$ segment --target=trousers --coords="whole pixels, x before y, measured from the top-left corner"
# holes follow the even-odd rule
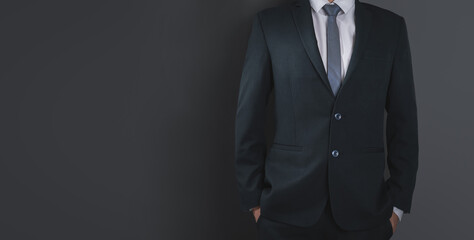
[[[387,240],[391,238],[393,234],[393,231],[391,223],[389,219],[370,229],[351,231],[347,231],[340,228],[336,223],[332,215],[329,201],[327,201],[324,211],[317,223],[308,227],[303,227],[291,225],[268,218],[261,214],[256,223],[258,239],[261,240]]]

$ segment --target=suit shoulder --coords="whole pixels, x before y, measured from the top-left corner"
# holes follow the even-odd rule
[[[263,30],[267,33],[277,29],[281,29],[289,27],[292,22],[292,18],[291,9],[293,2],[286,2],[272,7],[267,7],[258,11],[256,15],[259,19]]]
[[[374,18],[372,19],[378,24],[376,25],[382,26],[385,28],[399,29],[398,28],[404,20],[404,17],[392,11],[372,4],[366,3],[362,3],[372,14]]]
[[[377,17],[388,20],[397,21],[401,21],[404,17],[399,14],[394,12],[394,11],[378,6],[369,3],[365,3],[364,1],[363,5],[368,9]]]
[[[290,13],[290,6],[294,3],[290,2],[286,2],[272,7],[267,7],[258,11],[257,14],[260,18],[264,18],[270,20],[275,19],[275,20],[284,16]]]

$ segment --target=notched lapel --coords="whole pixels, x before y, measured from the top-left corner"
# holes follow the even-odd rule
[[[312,64],[320,76],[327,89],[333,97],[335,97],[332,91],[322,59],[319,50],[316,39],[312,17],[312,9],[309,0],[295,0],[295,1],[291,8],[294,21],[305,50]],[[364,48],[365,50],[368,34],[369,36],[372,21],[372,17],[371,13],[359,0],[355,0],[355,23],[356,31],[353,50],[347,71],[345,77],[337,95],[339,94],[350,78],[353,74],[359,59],[362,55]]]
[[[370,33],[372,22],[372,14],[363,4],[358,1],[360,0],[355,0],[355,13],[354,11],[355,17],[355,37],[353,49],[347,71],[345,77],[339,90],[338,91],[338,95],[342,90],[344,86],[348,83],[354,71],[359,60],[362,56],[367,44],[367,39]]]
[[[334,96],[328,79],[327,74],[322,61],[316,39],[312,17],[312,11],[311,6],[308,0],[296,0],[292,6],[292,12],[293,18],[301,40],[307,54],[312,64],[320,76],[327,88],[331,92],[332,96]]]

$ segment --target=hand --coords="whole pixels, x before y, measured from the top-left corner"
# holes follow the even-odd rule
[[[395,212],[392,212],[392,216],[391,216],[390,220],[392,227],[392,232],[395,233],[396,228],[399,221],[399,219],[397,215],[396,216]]]
[[[257,207],[252,208],[252,212],[254,216],[255,220],[255,222],[257,222],[259,217],[260,217],[260,206],[255,206]]]

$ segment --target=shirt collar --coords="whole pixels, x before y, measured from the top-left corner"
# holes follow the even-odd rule
[[[336,3],[341,9],[344,13],[347,13],[355,4],[355,0],[334,0],[333,3]],[[329,1],[327,0],[309,0],[312,7],[316,12],[319,12],[324,5],[329,4]]]

